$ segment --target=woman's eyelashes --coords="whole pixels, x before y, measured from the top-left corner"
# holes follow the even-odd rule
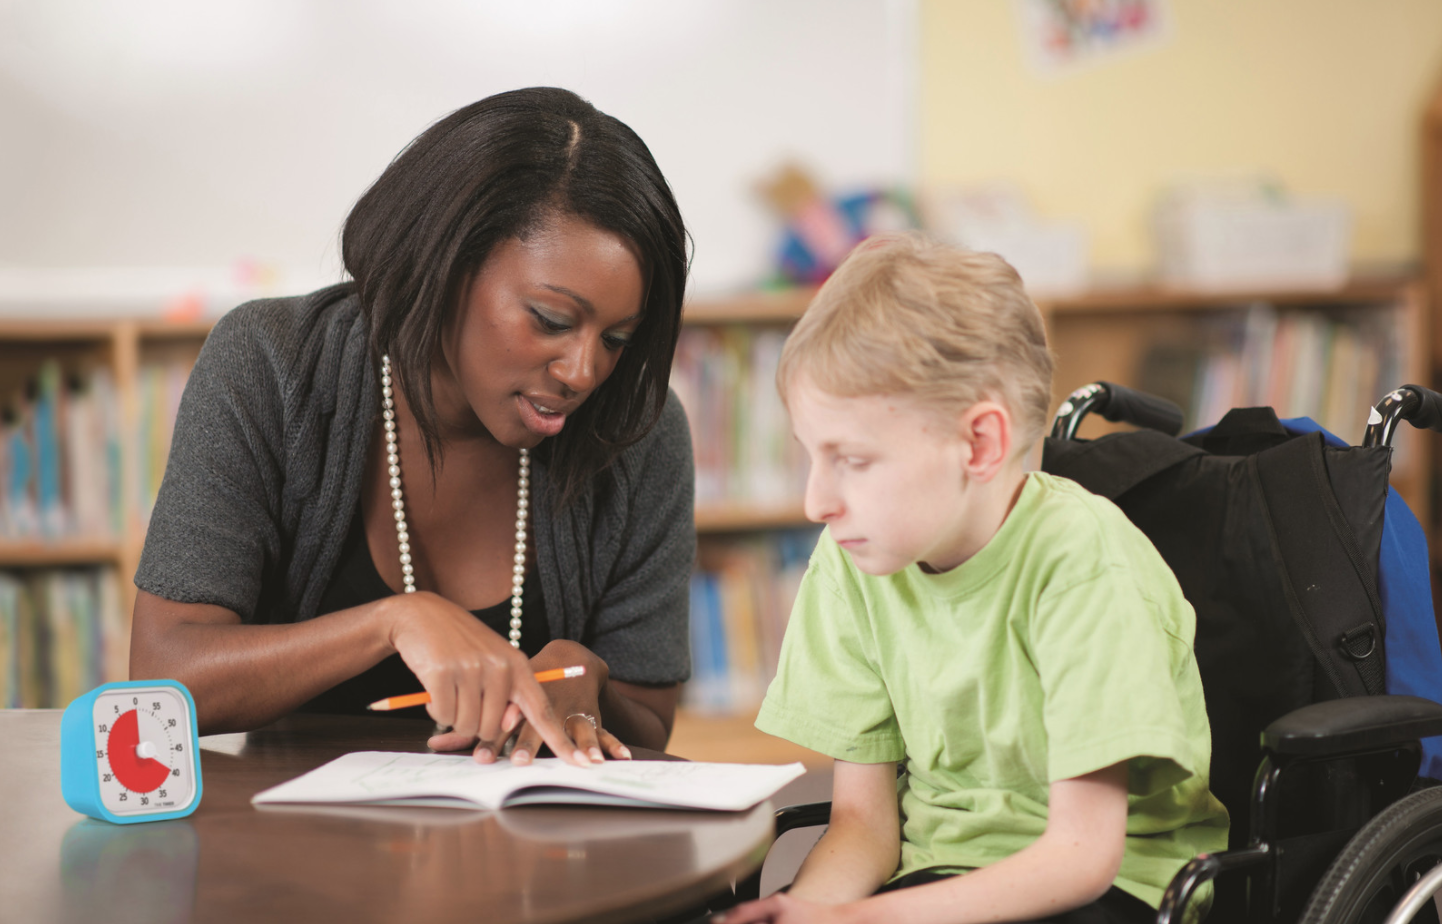
[[[548,333],[560,333],[570,330],[572,326],[569,322],[534,307],[529,307],[529,311],[535,318],[539,326]]]
[[[573,324],[569,321],[534,307],[528,307],[529,311],[533,316],[542,331],[549,334],[559,334],[573,330]],[[607,333],[602,336],[602,341],[607,348],[612,351],[619,351],[630,344],[632,335],[628,333]]]

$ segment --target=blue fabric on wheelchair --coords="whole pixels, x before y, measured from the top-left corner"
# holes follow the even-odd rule
[[[1378,585],[1385,621],[1384,647],[1386,670],[1385,688],[1389,694],[1412,695],[1442,703],[1442,653],[1432,601],[1429,556],[1425,536],[1418,520],[1395,490],[1387,492],[1381,550],[1378,566]],[[1421,775],[1442,780],[1442,736],[1422,740]],[[1349,444],[1308,418],[1290,418],[1280,421],[1290,434],[1321,432],[1329,445],[1345,449]],[[1202,428],[1195,433],[1206,433],[1211,428]]]

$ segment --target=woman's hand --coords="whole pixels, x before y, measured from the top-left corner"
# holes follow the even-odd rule
[[[623,743],[601,725],[600,702],[609,677],[607,663],[580,643],[567,640],[556,640],[551,642],[529,662],[532,671],[581,665],[586,669],[584,676],[546,683],[545,690],[555,714],[563,717],[563,729],[593,761],[599,762],[608,757],[630,759],[631,753]],[[551,743],[527,716],[516,731],[516,741],[510,756],[513,763],[524,764],[533,759],[543,741]],[[594,727],[586,717],[595,717]],[[506,719],[518,718],[513,711]]]
[[[803,924],[858,924],[864,919],[864,905],[860,903],[850,903],[835,905],[817,904],[779,892],[763,899],[745,903],[721,914],[714,915],[710,920],[715,924]]]
[[[387,598],[392,604],[385,609],[390,644],[432,696],[426,710],[439,725],[450,726],[451,731],[433,736],[428,743],[434,750],[456,750],[476,745],[476,759],[489,763],[523,717],[538,742],[543,740],[556,754],[572,764],[590,765],[587,744],[580,746],[568,736],[551,702],[533,675],[534,667],[519,650],[462,608],[433,593],[419,592]],[[604,684],[604,664],[592,657],[600,666]]]

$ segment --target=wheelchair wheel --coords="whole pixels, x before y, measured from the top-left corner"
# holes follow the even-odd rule
[[[1442,859],[1442,786],[1418,791],[1395,802],[1365,825],[1345,846],[1318,885],[1300,919],[1298,924],[1381,924],[1411,886]],[[1436,909],[1430,902],[1413,919],[1418,924],[1438,924]]]

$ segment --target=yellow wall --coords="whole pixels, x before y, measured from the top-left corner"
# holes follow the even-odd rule
[[[1442,80],[1442,3],[1437,0],[1169,0],[1172,34],[1162,45],[1098,61],[1064,75],[1041,75],[1028,65],[1018,31],[1017,0],[922,0],[921,180],[931,186],[951,186],[1000,179],[1017,180],[1042,216],[1083,220],[1091,234],[1093,263],[1100,272],[1140,273],[1152,263],[1146,218],[1155,191],[1173,178],[1266,171],[1295,193],[1341,197],[1354,209],[1354,261],[1366,264],[1416,260],[1419,252],[1419,127],[1422,111]]]

